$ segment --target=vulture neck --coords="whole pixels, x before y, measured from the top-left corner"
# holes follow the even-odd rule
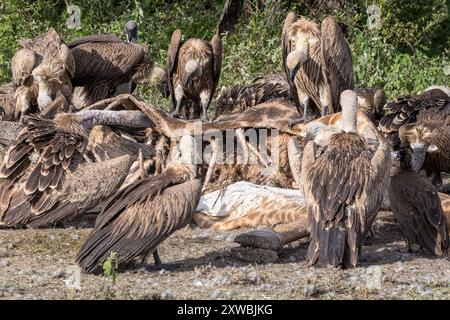
[[[84,130],[89,131],[96,125],[117,126],[122,126],[136,128],[147,128],[153,126],[152,122],[140,111],[137,110],[133,111],[126,110],[126,111],[98,110],[89,110],[85,111],[78,112],[80,119],[80,125]]]
[[[356,133],[357,131],[357,109],[356,105],[348,105],[342,107],[342,118],[343,130],[347,133]]]

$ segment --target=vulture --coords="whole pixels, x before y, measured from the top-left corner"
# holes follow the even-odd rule
[[[359,109],[363,111],[377,127],[381,119],[384,115],[384,110],[383,108],[386,102],[386,96],[384,90],[381,88],[359,88],[354,90],[356,91],[358,98],[358,105]]]
[[[94,273],[100,271],[102,263],[107,259],[111,252],[117,253],[119,266],[126,266],[136,258],[141,257],[144,263],[149,253],[153,253],[157,264],[159,260],[157,254],[156,247],[173,233],[187,225],[192,219],[192,215],[199,201],[202,186],[199,179],[195,179],[196,167],[193,163],[195,147],[194,139],[190,136],[182,136],[172,155],[172,161],[167,166],[164,172],[157,175],[140,179],[114,195],[107,203],[97,218],[94,229],[82,246],[77,256],[76,261],[85,273]]]
[[[138,43],[138,26],[136,22],[131,20],[127,22],[124,27],[124,32],[127,38],[127,42],[132,43]]]
[[[427,178],[420,175],[412,169],[414,158],[411,157],[410,152],[407,148],[393,153],[393,163],[389,188],[389,196],[392,210],[395,219],[403,234],[407,241],[409,250],[411,250],[411,244],[414,242],[431,254],[439,256],[447,252],[449,245],[449,238],[446,218],[443,211],[438,191]]]
[[[285,19],[282,35],[282,59],[288,81],[298,109],[302,108],[305,120],[311,115],[315,117],[339,111],[339,101],[340,93],[346,89],[353,89],[354,82],[351,53],[342,31],[335,18],[331,16],[325,17],[320,26],[315,22],[305,18],[296,19],[295,13],[290,12]]]
[[[430,107],[419,111],[415,118],[415,122],[402,125],[399,129],[399,133],[400,145],[404,148],[409,148],[412,152],[412,157],[414,160],[412,165],[413,169],[417,171],[421,169],[425,170],[432,178],[436,187],[439,189],[443,188],[442,180],[440,176],[440,172],[445,172],[450,173],[450,100],[448,100],[446,105]]]
[[[310,234],[310,242],[307,254],[308,265],[326,265],[346,267],[352,267],[356,266],[362,245],[375,219],[383,198],[384,191],[388,184],[390,165],[390,146],[386,139],[379,134],[379,144],[376,150],[371,149],[366,138],[357,132],[357,94],[350,90],[346,90],[341,93],[342,119],[342,130],[330,136],[326,146],[319,155],[316,150],[314,141],[310,141],[306,144],[303,154],[301,172],[306,206],[308,211]]]
[[[168,82],[174,110],[173,116],[182,116],[188,119],[198,119],[207,120],[207,110],[214,94],[220,76],[222,59],[222,46],[220,36],[216,33],[210,42],[195,38],[191,38],[183,43],[181,30],[177,29],[172,35],[168,50],[167,64]]]
[[[20,48],[13,57],[11,61],[11,65],[13,84],[15,89],[14,98],[16,104],[14,114],[14,118],[18,120],[31,109],[31,111],[42,111],[59,93],[63,94],[66,98],[70,98],[72,91],[71,77],[75,74],[75,65],[73,57],[68,47],[53,28],[49,28],[48,32],[33,40],[23,39],[19,41]]]
[[[73,42],[68,45],[75,61],[76,70],[72,80],[74,91],[72,99],[72,103],[76,109],[82,109],[98,101],[123,93],[131,93],[132,87],[132,83],[147,84],[156,87],[167,98],[168,92],[166,73],[163,69],[155,65],[154,61],[149,56],[149,51],[146,46],[135,43],[127,43],[113,36],[100,34],[83,37]]]
[[[127,125],[133,117],[133,112],[114,114],[114,111],[106,111],[91,110],[78,114],[57,114],[53,120],[35,116],[26,116],[24,125],[16,141],[9,146],[0,169],[0,224],[10,227],[25,225],[32,227],[38,227],[50,225],[67,218],[71,218],[96,206],[116,191],[123,183],[129,172],[135,156],[124,153],[120,156],[106,161],[92,163],[85,161],[85,155],[88,144],[88,134],[92,127],[97,124]],[[149,126],[148,122],[143,121],[140,126]]]
[[[399,97],[394,101],[387,103],[385,107],[384,106],[385,116],[380,121],[379,125],[380,129],[388,138],[393,148],[397,151],[400,147],[399,129],[404,125],[415,123],[419,114],[433,112],[440,112],[440,110],[444,110],[450,102],[450,88],[443,86],[431,86],[425,90],[422,94],[416,95],[407,95]]]
[[[237,84],[227,88],[223,87],[219,95],[216,100],[216,110],[215,121],[220,116],[242,112],[261,103],[279,98],[289,100],[290,96],[290,90],[289,85],[285,77],[279,74],[255,78],[250,84],[243,85]]]

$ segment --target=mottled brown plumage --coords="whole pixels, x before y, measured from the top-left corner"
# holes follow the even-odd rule
[[[81,109],[100,100],[108,98],[123,92],[117,92],[123,89],[123,85],[129,84],[129,88],[125,91],[131,94],[131,81],[142,84],[147,84],[156,86],[163,94],[167,94],[166,85],[166,75],[163,69],[157,67],[149,56],[148,47],[133,43],[126,43],[115,37],[110,35],[93,35],[81,38],[69,44],[69,48],[75,60],[76,70],[72,80],[73,84],[76,88],[72,100],[76,108]]]
[[[419,245],[431,254],[439,256],[447,252],[449,245],[449,238],[446,218],[443,212],[438,191],[427,179],[411,169],[411,157],[408,150],[403,149],[396,153],[394,164],[389,186],[389,195],[391,206],[395,219],[408,243],[408,248],[410,243],[415,243]]]
[[[279,98],[289,100],[290,96],[290,90],[289,85],[285,77],[277,74],[278,75],[273,75],[255,78],[250,84],[242,85],[238,84],[225,88],[223,87],[216,101],[216,114],[214,120],[218,120],[218,117],[222,118],[224,115],[241,113],[243,111],[262,103]]]
[[[184,227],[192,218],[192,214],[196,207],[201,193],[201,182],[195,179],[195,167],[187,163],[183,164],[178,162],[169,165],[164,172],[158,175],[139,180],[114,195],[108,202],[102,212],[98,217],[94,229],[80,250],[77,256],[77,262],[84,272],[96,272],[104,261],[108,258],[110,252],[117,252],[119,265],[124,265],[141,256],[145,258],[148,254],[153,252],[159,244],[177,230]],[[181,153],[188,152],[193,153],[193,145],[189,145],[190,151],[181,149]],[[183,153],[180,157],[187,157]]]
[[[318,116],[340,111],[339,100],[340,93],[346,89],[353,89],[354,83],[351,54],[347,43],[335,18],[331,16],[325,17],[320,26],[316,23],[305,18],[297,19],[292,11],[285,19],[282,35],[282,59],[285,70],[297,108],[302,109],[304,115]]]
[[[358,88],[354,90],[358,96],[358,107],[371,119],[374,124],[378,126],[379,122],[384,115],[384,110],[383,108],[386,102],[386,96],[382,88]]]
[[[343,110],[343,131],[330,136],[324,151],[317,156],[314,141],[308,142],[303,153],[302,170],[303,189],[310,222],[310,243],[307,255],[308,265],[327,265],[347,267],[356,266],[361,247],[374,221],[384,195],[384,190],[388,182],[390,165],[390,147],[387,141],[380,135],[378,148],[374,152],[369,146],[365,138],[357,132],[356,121],[357,98],[354,92],[347,90],[341,94],[341,102]]]
[[[385,107],[384,106],[385,116],[380,121],[379,126],[381,130],[389,139],[394,149],[400,149],[400,141],[398,133],[399,129],[404,125],[416,122],[418,116],[423,113],[434,112],[438,112],[446,107],[450,102],[450,92],[448,88],[437,86],[432,86],[420,95],[410,95],[402,96],[391,102],[387,103]]]
[[[173,34],[169,45],[167,61],[167,66],[169,85],[175,115],[181,115],[188,119],[196,119],[198,118],[207,119],[207,110],[214,94],[220,75],[222,59],[222,49],[220,36],[215,34],[210,42],[195,38],[182,42],[182,37],[181,30],[177,29]]]

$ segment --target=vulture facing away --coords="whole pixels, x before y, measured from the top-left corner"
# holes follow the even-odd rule
[[[446,253],[449,246],[449,238],[446,218],[443,212],[439,195],[438,190],[431,184],[427,178],[420,175],[412,170],[412,160],[409,150],[404,149],[393,153],[393,167],[389,187],[389,194],[391,206],[395,219],[408,243],[408,247],[411,251],[411,243],[416,243],[433,255],[440,256],[444,253]]]
[[[110,35],[91,35],[79,39],[69,44],[70,49],[75,61],[76,71],[72,80],[73,86],[75,87],[72,100],[73,105],[78,109],[84,108],[98,101],[123,93],[131,93],[132,82],[154,86],[166,97],[168,96],[167,80],[165,70],[155,65],[154,61],[149,56],[148,47],[134,43],[128,43]],[[128,89],[123,87],[128,83]]]
[[[383,198],[384,191],[388,184],[390,165],[390,144],[379,134],[379,145],[375,151],[369,147],[368,141],[357,132],[357,96],[353,91],[347,90],[341,94],[341,98],[343,130],[330,136],[326,146],[321,154],[317,154],[314,141],[308,142],[304,149],[301,172],[303,181],[304,193],[310,224],[310,243],[307,254],[307,261],[309,265],[327,265],[347,267],[352,267],[356,266],[362,245],[375,219]]]
[[[90,110],[79,114],[59,114],[52,120],[46,119],[36,116],[26,116],[25,124],[16,141],[10,145],[4,157],[3,164],[0,169],[0,224],[11,227],[21,225],[27,225],[31,227],[38,227],[53,224],[67,218],[71,218],[96,206],[116,191],[124,181],[133,162],[133,157],[125,153],[121,156],[110,160],[96,163],[87,163],[85,156],[86,149],[88,145],[88,133],[95,124],[106,124],[127,125],[133,113],[113,115],[111,110],[106,112]],[[147,126],[148,122],[143,122],[141,126]]]
[[[101,264],[107,259],[111,252],[117,253],[119,265],[124,266],[131,262],[136,258],[141,257],[144,263],[149,254],[154,253],[155,262],[159,261],[155,250],[157,246],[174,232],[186,226],[192,219],[192,215],[197,206],[201,193],[201,181],[195,178],[197,167],[193,164],[195,148],[194,138],[187,136],[182,136],[173,153],[172,162],[168,165],[163,173],[139,180],[118,192],[110,199],[97,219],[94,229],[78,253],[76,260],[84,272],[91,273],[101,270]]]
[[[181,30],[177,29],[173,34],[168,48],[167,67],[169,86],[171,96],[174,110],[173,115],[179,116],[180,115],[188,119],[198,119],[207,120],[207,110],[214,94],[220,76],[222,60],[222,48],[220,36],[215,34],[210,42],[195,38],[189,39],[183,43]]]
[[[341,92],[347,89],[353,89],[354,82],[351,53],[343,34],[335,18],[331,16],[326,17],[320,25],[306,18],[297,19],[292,11],[285,19],[282,35],[282,59],[286,74],[298,109],[303,108],[305,120],[310,115],[315,117],[339,111],[339,99]]]
[[[68,47],[52,27],[47,32],[34,40],[24,39],[19,41],[20,48],[11,60],[11,67],[14,87],[15,89],[14,98],[16,103],[14,117],[17,120],[29,111],[30,107],[34,111],[42,111],[48,104],[54,100],[58,93],[62,93],[66,98],[70,98],[72,91],[71,77],[75,74],[75,65],[73,57]]]
[[[384,111],[383,108],[386,102],[386,96],[384,90],[381,88],[359,88],[354,90],[356,91],[358,98],[358,105],[359,109],[363,111],[371,120],[377,127],[381,119],[384,115]]]

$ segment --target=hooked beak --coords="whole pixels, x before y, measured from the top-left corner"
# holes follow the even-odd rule
[[[193,74],[191,73],[185,73],[185,74],[182,81],[183,87],[187,87],[188,83],[191,81]]]
[[[425,160],[426,152],[426,148],[424,144],[422,143],[416,143],[411,145],[412,150],[411,161],[412,169],[417,172],[421,169]]]
[[[301,64],[300,63],[296,65],[294,69],[290,69],[289,72],[289,77],[291,81],[292,82],[293,82],[299,69],[301,68]]]

